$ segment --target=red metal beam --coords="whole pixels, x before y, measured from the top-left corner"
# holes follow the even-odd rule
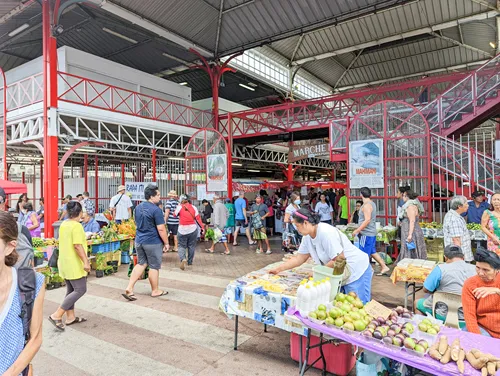
[[[59,178],[62,179],[63,172],[64,166],[68,158],[78,149],[85,146],[94,145],[100,147],[104,146],[105,144],[104,142],[86,141],[84,141],[72,146],[69,150],[67,150],[60,161],[58,170]]]

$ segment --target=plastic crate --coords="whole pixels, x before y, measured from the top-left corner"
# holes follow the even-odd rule
[[[122,251],[121,256],[121,263],[124,264],[130,264],[131,260],[130,256],[128,251]]]
[[[113,252],[119,250],[120,250],[120,241],[117,241],[109,243],[110,245],[110,250]]]
[[[110,252],[110,243],[102,243],[104,244],[100,244],[92,245],[92,253],[94,254],[105,253]]]
[[[323,345],[323,351],[326,362],[326,371],[334,375],[347,376],[354,367],[356,363],[356,358],[354,354],[354,350],[353,345],[346,343],[341,343],[337,344],[327,344]],[[290,341],[290,346],[291,358],[296,361],[299,361],[300,341],[300,335],[291,332]],[[308,365],[309,365],[321,356],[319,348],[312,348],[309,353]],[[305,359],[307,337],[302,337],[302,360]],[[319,344],[319,338],[315,336],[311,336],[310,345],[314,345]],[[323,369],[323,361],[319,360],[314,366],[314,368]]]

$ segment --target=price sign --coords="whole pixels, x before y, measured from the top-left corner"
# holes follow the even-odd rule
[[[367,313],[368,314],[373,317],[377,318],[378,317],[382,317],[386,319],[391,315],[392,311],[388,308],[378,302],[374,300],[371,300],[370,302],[366,304],[364,308]]]

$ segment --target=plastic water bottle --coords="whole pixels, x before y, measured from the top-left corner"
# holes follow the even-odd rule
[[[305,280],[305,279],[301,281],[299,286],[297,290],[296,308],[300,313],[300,311],[302,308],[303,304],[302,299],[303,301],[303,292],[304,292],[307,280]]]
[[[328,276],[325,281],[326,281],[326,294],[327,302],[329,302],[332,300],[330,299],[331,293],[331,286],[330,279]]]
[[[305,287],[301,295],[300,310],[300,315],[304,318],[308,316],[309,312],[311,311],[310,306],[311,308],[311,286],[308,284],[304,284]]]
[[[320,296],[319,300],[319,304],[325,304],[327,303],[326,294],[326,286],[325,281],[324,279],[320,281],[318,286],[319,288],[319,296]]]
[[[313,282],[311,288],[310,287],[311,293],[311,304],[310,311],[315,311],[318,307],[319,303],[318,302],[318,297],[319,293],[318,289],[317,282]]]

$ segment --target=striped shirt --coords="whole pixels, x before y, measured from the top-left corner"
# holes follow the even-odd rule
[[[179,204],[178,200],[172,199],[168,199],[165,205],[165,211],[170,210],[168,215],[167,224],[174,225],[178,225],[179,223],[179,218],[174,215],[176,209]]]

